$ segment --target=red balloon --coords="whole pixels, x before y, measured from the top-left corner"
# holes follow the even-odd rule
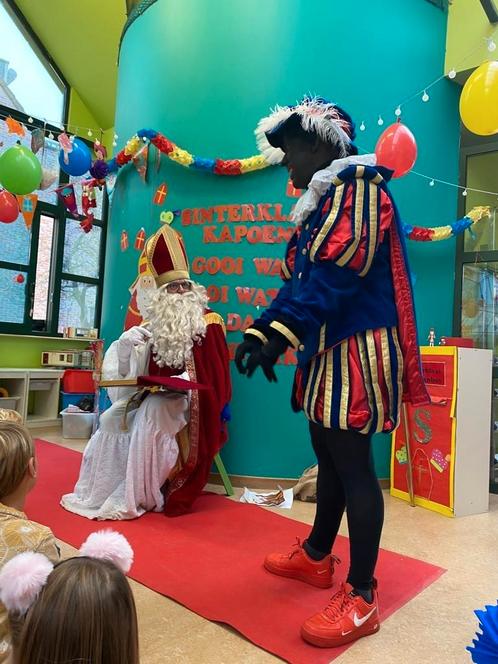
[[[20,273],[14,278],[15,282],[20,284],[24,283],[25,279],[25,277],[21,274]]]
[[[4,190],[0,192],[0,222],[5,223],[10,223],[15,222],[19,215],[19,206],[16,197],[12,194]]]
[[[375,150],[378,165],[386,167],[394,171],[393,178],[401,177],[408,173],[414,165],[417,158],[417,145],[413,134],[405,125],[400,122],[396,122],[385,129],[378,141]]]

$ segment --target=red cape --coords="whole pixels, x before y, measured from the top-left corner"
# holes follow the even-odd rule
[[[212,389],[191,392],[190,417],[188,428],[190,446],[188,457],[177,475],[166,483],[163,489],[165,497],[165,515],[175,516],[188,512],[196,498],[201,494],[207,481],[214,457],[228,439],[226,424],[222,420],[222,411],[231,400],[231,384],[229,366],[229,357],[223,322],[218,313],[206,312],[206,318],[208,323],[206,335],[200,345],[195,345],[193,351],[193,360],[189,362],[186,368],[190,380],[211,387]],[[152,357],[149,366],[149,375],[154,376],[177,374],[178,370],[158,367]]]

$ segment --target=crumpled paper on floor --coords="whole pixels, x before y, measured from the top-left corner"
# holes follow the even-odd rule
[[[247,488],[244,488],[244,492],[240,498],[240,502],[259,505],[261,506],[276,507],[287,509],[291,509],[293,502],[293,490],[292,488],[284,490],[279,487],[277,491],[269,492],[256,492],[252,491]]]

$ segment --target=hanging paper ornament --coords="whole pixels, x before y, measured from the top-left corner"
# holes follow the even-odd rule
[[[157,189],[154,195],[153,202],[153,203],[157,205],[161,205],[163,204],[168,193],[168,187],[166,183],[162,183]]]
[[[93,226],[94,217],[92,213],[88,213],[88,214],[85,219],[83,219],[80,223],[80,227],[85,233],[89,233],[92,230]]]
[[[59,171],[58,167],[48,165],[46,166],[42,166],[42,179],[39,187],[41,190],[45,190],[52,186],[58,179],[59,175]]]
[[[14,280],[16,283],[21,284],[25,282],[25,278],[23,274],[19,273],[19,275],[18,273],[14,279]]]
[[[38,194],[29,194],[22,196],[17,196],[17,200],[19,205],[19,208],[24,219],[25,225],[28,230],[31,230],[32,223],[36,208],[38,200]]]
[[[15,134],[21,137],[25,137],[25,131],[24,126],[13,118],[9,116],[6,118],[5,123],[7,126],[9,134]]]
[[[124,251],[123,252],[127,250],[129,246],[128,234],[126,230],[122,230],[121,234],[120,243],[121,251]]]
[[[35,128],[31,133],[31,151],[35,154],[44,147],[45,136],[43,130],[39,128]]]
[[[467,80],[463,88],[460,99],[460,113],[462,121],[466,128],[475,134],[485,136],[498,133],[498,61],[489,61],[482,64],[475,70]]]
[[[67,211],[73,215],[78,217],[79,215],[74,188],[74,184],[67,184],[56,189],[56,192],[63,203]]]
[[[394,171],[393,178],[401,177],[410,171],[415,163],[417,156],[417,145],[414,137],[411,131],[402,123],[398,121],[385,129],[378,141],[375,150],[378,164]]]
[[[146,237],[144,228],[142,227],[138,232],[135,238],[135,241],[134,246],[136,250],[141,251],[144,247]]]
[[[97,158],[97,160],[105,160],[107,157],[107,150],[105,146],[99,141],[95,141],[94,146],[94,152]]]
[[[69,155],[73,150],[73,144],[70,139],[68,135],[64,132],[58,136],[58,142],[61,148],[63,154],[63,158],[64,164],[69,165]]]
[[[30,193],[39,187],[42,177],[42,169],[39,161],[29,148],[19,144],[9,148],[0,155],[0,183],[8,192],[18,195],[22,195]]]
[[[6,191],[0,191],[0,222],[5,223],[11,223],[16,221],[19,215],[19,206],[16,197],[12,194]]]
[[[141,149],[134,155],[132,160],[134,165],[135,165],[136,169],[145,184],[146,179],[148,164],[148,159],[149,147],[150,146],[146,145]]]
[[[97,208],[94,180],[89,180],[82,183],[82,194],[81,203],[83,215],[88,216],[90,208]]]
[[[59,156],[59,164],[62,170],[69,175],[76,176],[84,175],[90,168],[92,163],[90,150],[84,142],[76,137],[72,143],[72,151],[67,156],[69,161],[65,162],[65,152],[61,149]]]
[[[106,162],[101,159],[96,159],[93,163],[90,169],[90,173],[95,179],[100,180],[104,180],[109,173],[109,168]]]

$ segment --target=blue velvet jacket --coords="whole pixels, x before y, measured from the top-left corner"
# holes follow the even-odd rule
[[[414,403],[427,403],[427,396],[421,373],[411,286],[399,216],[386,184],[392,172],[380,167],[349,166],[335,177],[317,207],[296,231],[288,244],[282,268],[283,285],[274,301],[245,333],[257,337],[265,344],[273,334],[281,334],[297,351],[298,366],[303,367],[314,357],[359,332],[398,326],[406,367],[411,368],[412,374],[409,398]]]

